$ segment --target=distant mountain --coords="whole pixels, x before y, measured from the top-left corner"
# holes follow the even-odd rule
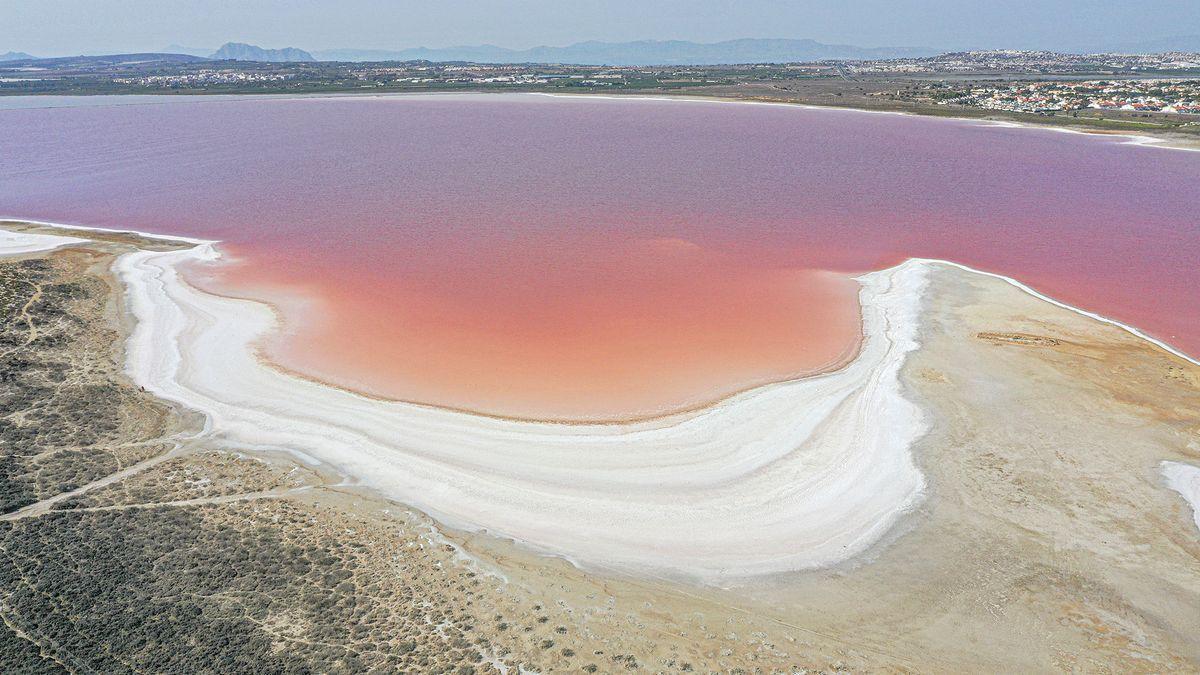
[[[218,60],[236,60],[266,62],[292,62],[315,61],[314,57],[306,51],[291,47],[280,49],[265,49],[259,46],[242,43],[228,42],[211,55],[211,58]]]
[[[10,61],[27,60],[35,59],[36,57],[27,53],[10,51],[0,55],[0,62]]]
[[[809,39],[738,39],[714,43],[699,43],[687,41],[643,41],[616,43],[589,41],[562,47],[541,46],[523,50],[515,50],[489,45],[442,48],[416,48],[393,51],[341,49],[313,52],[320,60],[366,61],[385,60],[471,61],[485,63],[554,63],[588,65],[691,65],[814,61],[830,59],[859,60],[930,56],[938,54],[942,50],[901,47],[869,48],[846,45],[825,44]]]

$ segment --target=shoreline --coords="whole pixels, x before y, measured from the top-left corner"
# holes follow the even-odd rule
[[[1170,461],[1165,461],[1160,464],[1160,471],[1168,487],[1178,493],[1191,508],[1194,521],[1198,530],[1200,530],[1200,467],[1189,463]]]
[[[56,235],[50,235],[22,232],[15,232],[11,230],[0,228],[0,256],[15,256],[52,250],[64,246],[90,242],[92,240]]]
[[[1015,128],[1077,134],[1098,137],[1117,137],[1129,139],[1124,144],[1170,150],[1200,152],[1200,139],[1193,140],[1138,133],[1134,130],[1082,129],[1051,123],[1043,124],[1002,119],[953,115],[939,115],[903,110],[889,110],[837,105],[826,105],[780,100],[761,100],[740,98],[724,95],[653,93],[570,93],[535,91],[497,91],[466,90],[462,91],[428,91],[371,93],[340,91],[305,94],[253,93],[231,94],[209,94],[199,93],[177,94],[32,94],[24,97],[53,96],[84,99],[93,96],[128,97],[193,98],[199,101],[209,98],[216,99],[208,102],[236,102],[240,98],[248,100],[273,100],[277,101],[352,98],[372,98],[376,99],[422,97],[479,96],[539,96],[552,98],[618,100],[639,99],[668,102],[685,101],[792,107],[811,110],[841,111],[946,120],[986,127]],[[166,105],[169,101],[149,102],[111,105]],[[44,106],[42,109],[65,106]]]
[[[862,347],[861,315],[858,336],[836,359],[811,369],[778,377],[768,377],[756,383],[733,387],[713,397],[698,396],[689,401],[664,406],[661,412],[651,412],[618,416],[540,417],[525,415],[509,415],[464,407],[436,404],[423,401],[393,397],[338,383],[289,365],[269,356],[265,338],[255,349],[263,363],[299,379],[342,391],[370,400],[386,403],[396,403],[454,412],[503,421],[569,426],[613,426],[684,418],[756,389],[763,387],[817,377],[842,370],[856,359]],[[138,231],[57,223],[4,216],[0,216],[0,223],[16,223],[48,228],[133,236],[155,240],[213,247],[215,254],[214,262],[226,256],[218,248],[220,241],[172,235],[151,234]],[[201,290],[207,294],[230,299],[259,303],[270,307],[275,314],[280,326],[285,322],[285,314],[277,302],[263,298]]]
[[[1102,315],[1054,299],[1011,277],[970,267],[964,264],[942,259],[915,258],[919,260],[949,265],[973,273],[999,279],[1018,288],[1028,294],[1040,300],[1095,320],[1115,326],[1139,338],[1152,344],[1173,356],[1180,358],[1195,365],[1200,365],[1200,358],[1191,356],[1160,339],[1150,336],[1136,327]]]
[[[872,114],[895,115],[912,118],[938,119],[972,124],[978,126],[1050,131],[1100,137],[1117,137],[1130,139],[1125,144],[1153,148],[1191,152],[1200,152],[1200,140],[1194,145],[1182,144],[1177,140],[1142,134],[1131,131],[1107,130],[1082,130],[1051,124],[1037,124],[1007,120],[968,117],[949,115],[933,115],[901,110],[880,110],[860,107],[823,105],[785,101],[743,99],[726,96],[707,96],[692,94],[683,94],[676,96],[668,94],[607,94],[526,92],[531,95],[559,98],[576,98],[583,99],[594,98],[614,100],[637,99],[664,101],[682,101],[736,103],[752,105],[792,107],[810,110],[842,111]]]
[[[1195,365],[1200,365],[1200,355],[1193,356],[1163,340],[1148,334],[1135,326],[1074,305],[1059,301],[1012,277],[980,269],[948,259],[913,256],[901,262],[918,261],[923,263],[944,264],[969,272],[1000,279],[1043,301],[1085,316],[1117,327],[1160,348],[1170,354]],[[135,236],[149,239],[180,243],[219,245],[220,240],[208,240],[177,235],[167,235],[141,232],[136,230],[108,228],[43,221],[14,216],[0,215],[0,223],[12,223],[37,226],[59,230],[73,230]],[[776,380],[734,392],[724,397],[666,414],[646,417],[635,417],[630,422],[649,421],[670,417],[713,405],[756,388],[819,376],[839,370],[856,357],[850,356],[831,370],[824,370],[796,378]],[[297,373],[301,377],[375,400],[446,409],[503,420],[574,424],[568,420],[559,421],[500,416],[470,410],[450,408],[412,401],[405,401],[367,394],[328,383],[313,377]],[[600,420],[595,422],[584,421],[580,424],[619,424],[624,420]],[[273,303],[236,296],[221,296],[256,302],[274,307]],[[589,96],[567,94],[562,96]]]
[[[208,414],[213,431],[250,447],[285,448],[319,458],[389,497],[411,504],[455,528],[497,534],[586,566],[590,563],[632,570],[647,569],[709,581],[824,566],[865,550],[920,496],[922,481],[905,449],[924,431],[920,411],[901,397],[895,375],[915,343],[903,336],[914,329],[922,266],[908,265],[875,277],[863,288],[869,328],[865,354],[840,373],[760,388],[689,416],[623,425],[554,425],[500,421],[446,410],[375,401],[296,379],[256,361],[249,346],[275,323],[267,306],[212,296],[190,287],[174,273],[178,262],[212,253],[207,247],[164,253],[143,252],[126,255],[116,269],[131,291],[131,308],[140,321],[127,346],[133,380],[158,395]],[[784,521],[752,528],[745,519],[782,506]],[[698,532],[724,532],[735,541],[719,547],[696,540]],[[896,308],[876,311],[868,293],[884,294]],[[806,481],[795,480],[796,462],[814,469]],[[894,290],[895,274],[917,275]],[[769,509],[759,502],[777,502],[784,492],[793,496]],[[876,488],[863,495],[854,486],[866,482]],[[621,524],[639,521],[643,529],[634,532]],[[898,312],[888,321],[878,312]]]
[[[861,332],[855,343],[837,359],[824,366],[778,379],[767,379],[759,383],[733,388],[713,398],[698,398],[694,401],[666,407],[662,412],[651,412],[613,417],[606,416],[568,417],[540,417],[525,415],[509,415],[461,406],[444,405],[377,394],[352,386],[339,384],[329,379],[293,368],[267,355],[267,349],[261,346],[256,350],[261,361],[273,368],[296,378],[341,391],[372,401],[401,404],[468,415],[507,422],[573,427],[634,425],[644,423],[682,419],[729,400],[763,387],[819,377],[842,370],[856,359],[861,347],[862,337]],[[239,296],[220,296],[264,304],[276,308],[273,302]]]
[[[119,258],[114,270],[125,284],[129,309],[137,320],[127,344],[127,373],[153,394],[206,414],[205,431],[249,449],[300,451],[360,480],[360,485],[420,509],[453,528],[502,536],[579,565],[654,573],[716,585],[740,578],[832,565],[867,549],[922,498],[923,481],[907,449],[925,430],[921,411],[901,395],[896,377],[913,340],[925,268],[914,263],[864,277],[863,296],[868,338],[862,354],[841,372],[761,387],[690,415],[623,425],[564,425],[512,422],[397,403],[379,402],[298,379],[258,362],[247,347],[275,322],[270,308],[260,303],[212,296],[189,286],[174,273],[179,262],[215,255],[210,244],[185,249],[132,252]],[[720,545],[698,538],[700,532],[723,532],[730,541]],[[759,513],[774,513],[769,522],[757,523]],[[810,475],[795,480],[801,465]]]
[[[132,570],[152,567],[171,607],[193,612],[201,598],[170,593],[196,576],[187,550],[202,552],[199,571],[233,579],[221,589],[261,585],[262,572],[287,584],[286,598],[302,599],[324,589],[322,572],[353,570],[357,606],[404,613],[392,599],[407,586],[432,618],[385,623],[381,639],[333,641],[370,656],[372,647],[414,637],[417,656],[448,653],[441,633],[418,630],[458,616],[446,637],[487,638],[499,669],[573,670],[628,654],[643,669],[711,671],[754,670],[1072,670],[1100,664],[1118,670],[1187,670],[1200,661],[1197,645],[1200,541],[1192,507],[1159,470],[1176,462],[1198,467],[1200,449],[1190,444],[1200,370],[1117,328],[1045,302],[1014,285],[949,266],[913,265],[928,272],[918,337],[920,348],[907,354],[900,378],[906,395],[928,413],[929,430],[910,450],[927,486],[922,499],[861,554],[830,567],[717,583],[605,566],[485,532],[460,532],[323,465],[318,476],[271,483],[304,463],[245,444],[218,425],[177,457],[105,486],[93,483],[71,508],[15,519],[8,549],[47,540],[27,554],[37,560],[67,548],[74,576],[34,578],[67,606],[38,605],[11,617],[21,625],[73,627],[72,615],[94,606],[113,575],[87,573],[119,560]],[[96,243],[8,259],[10,278],[21,288],[22,259],[46,260],[62,282],[89,281],[97,294],[71,312],[95,311],[104,339],[90,348],[131,394],[139,387],[123,375],[124,345],[134,324],[112,262],[137,247],[152,249],[151,260],[169,248],[154,241],[97,235]],[[317,542],[316,551],[351,551],[357,566],[324,565],[313,578],[273,564],[245,571],[231,560],[301,560],[294,550],[271,547],[281,537],[289,543]],[[347,617],[301,603],[316,628],[280,635],[269,622],[258,639],[293,638],[300,656],[306,636],[325,637]],[[208,605],[218,615],[217,633],[189,630],[187,655],[223,651],[227,615],[219,595]],[[128,410],[160,407],[198,430],[197,414],[141,392]],[[748,524],[789,517],[789,504],[770,501]],[[153,653],[165,663],[182,663],[172,640]],[[218,527],[244,533],[239,541],[208,537]],[[142,536],[157,546],[134,558]],[[275,611],[281,596],[273,594],[261,609]],[[546,488],[541,482],[527,491],[536,499]],[[103,634],[86,643],[106,647]]]
[[[723,588],[798,572],[854,565],[903,534],[927,497],[925,472],[917,467],[913,447],[932,428],[924,410],[906,396],[898,374],[917,344],[927,274],[941,265],[1001,280],[1032,298],[1111,325],[1193,364],[1195,360],[1125,324],[1058,302],[1013,279],[950,261],[918,258],[860,277],[864,340],[862,353],[841,371],[759,387],[691,413],[622,424],[563,424],[506,420],[427,406],[377,400],[321,383],[300,379],[258,359],[252,344],[278,321],[270,304],[202,292],[175,274],[179,262],[220,256],[210,241],[186,248],[161,251],[139,249],[118,257],[112,269],[124,288],[133,329],[126,342],[126,373],[149,392],[204,415],[203,433],[254,451],[285,452],[304,462],[325,464],[374,494],[413,506],[454,530],[510,540],[535,553],[560,558],[583,570]],[[772,513],[770,528],[792,527],[790,536],[775,529],[741,540],[763,513]],[[724,531],[737,540],[687,549],[697,537]],[[689,522],[697,513],[717,507],[707,517],[735,517],[735,523]],[[648,530],[630,539],[628,522],[638,522]],[[787,482],[764,482],[762,475],[781,472]],[[714,550],[736,552],[703,561]],[[62,245],[88,242],[70,237]]]

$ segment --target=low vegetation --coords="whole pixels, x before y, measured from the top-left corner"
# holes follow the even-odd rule
[[[67,250],[41,258],[0,260],[0,505],[0,671],[21,673],[226,672],[296,673],[375,672],[485,673],[504,663],[548,670],[608,670],[603,642],[580,637],[567,609],[483,575],[421,515],[399,508],[390,513],[339,507],[316,471],[285,460],[264,460],[206,445],[207,440],[182,441],[183,415],[127,381],[120,368],[120,333],[108,320],[115,289],[103,271],[111,259],[96,250]],[[622,669],[635,662],[621,657]]]
[[[70,260],[61,255],[56,263],[41,259],[0,262],[0,422],[0,513],[7,513],[52,496],[72,490],[161,453],[171,447],[162,438],[168,415],[167,407],[126,384],[111,354],[118,335],[101,314],[109,288],[97,276],[68,280],[73,268],[87,263],[87,256],[81,253]]]
[[[719,672],[796,671],[839,663],[844,654],[807,645],[794,657],[781,647],[798,648],[794,636],[769,636],[755,617],[684,598],[587,574],[561,561],[547,560],[486,537],[450,539],[422,514],[346,486],[325,467],[310,467],[285,454],[251,454],[198,432],[197,418],[142,391],[123,375],[116,282],[107,274],[119,236],[102,244],[0,263],[0,498],[0,672],[25,673],[358,673],[621,672]]]

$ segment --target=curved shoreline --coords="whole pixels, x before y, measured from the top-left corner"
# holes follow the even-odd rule
[[[1041,293],[1016,279],[999,274],[980,270],[963,264],[947,260],[923,258],[912,258],[921,261],[948,265],[966,271],[1002,280],[1041,300],[1064,309],[1069,310],[1095,320],[1117,327],[1130,333],[1135,336],[1148,342],[1177,357],[1196,365],[1200,365],[1200,359],[1189,355],[1165,342],[1149,335],[1135,327],[1090,311],[1067,304]]]
[[[817,376],[841,370],[856,359],[861,349],[863,336],[860,331],[853,341],[834,359],[815,367],[778,376],[762,378],[757,382],[729,387],[709,396],[696,396],[684,401],[667,403],[657,411],[616,416],[539,417],[530,415],[516,415],[389,396],[346,385],[290,365],[277,358],[271,357],[265,344],[260,344],[256,348],[262,360],[271,366],[296,378],[343,391],[368,399],[388,403],[398,403],[456,412],[505,421],[538,423],[574,426],[627,424],[683,417],[697,412],[758,388]],[[0,215],[0,223],[6,222],[50,228],[132,236],[167,242],[218,246],[222,241],[174,235],[146,233],[141,231],[61,223]],[[286,313],[272,300],[256,297],[205,290],[209,294],[236,300],[244,300],[263,304],[272,308],[282,326],[286,319]],[[219,252],[216,258],[225,258],[224,254]]]
[[[331,588],[325,570],[371,573],[357,585],[358,607],[395,608],[394,591],[414,590],[418,603],[457,617],[501,649],[509,669],[573,670],[616,654],[635,655],[640,668],[677,670],[685,658],[697,671],[762,670],[1050,670],[1099,664],[1116,670],[1188,670],[1200,661],[1193,635],[1200,634],[1200,541],[1192,508],[1159,470],[1175,462],[1200,467],[1186,432],[1200,423],[1200,371],[1128,334],[1048,304],[1006,283],[936,264],[931,270],[920,317],[920,349],[909,353],[900,378],[905,392],[929,411],[930,430],[911,450],[927,484],[926,497],[860,555],[829,568],[757,577],[715,588],[647,573],[630,574],[563,555],[544,556],[519,541],[456,530],[317,466],[314,487],[279,495],[241,492],[259,486],[261,458],[280,476],[302,462],[222,443],[219,433],[201,434],[171,461],[93,491],[85,488],[73,509],[15,519],[9,544],[44,541],[29,557],[53,557],[63,545],[102,539],[112,545],[81,549],[70,559],[83,571],[109,563],[140,536],[161,544],[133,568],[144,569],[164,548],[185,565],[164,566],[166,593],[197,576],[187,556],[198,552],[199,573],[232,578],[232,588],[256,585],[259,572],[239,568],[237,560],[264,560],[301,594]],[[123,300],[124,285],[109,272],[116,257],[137,247],[162,251],[175,245],[96,234],[96,242],[2,261],[18,286],[26,269],[50,271],[55,283],[83,282],[96,291],[85,304],[103,334],[95,359],[71,364],[102,363],[122,392],[138,391],[120,372],[132,320]],[[61,611],[21,613],[20,621],[70,627],[72,608],[89,609],[98,576],[36,576],[34,580],[71,605]],[[350,551],[359,564],[324,568],[316,575],[293,575],[271,561],[305,557],[293,550],[260,549],[280,538],[306,546]],[[417,616],[378,639],[348,645],[364,653],[415,626],[433,625]],[[147,393],[138,395],[129,409],[173,407]],[[220,485],[220,507],[178,499],[210,493]],[[166,608],[195,613],[194,598],[185,593]],[[174,663],[175,644],[158,644],[154,657]],[[196,413],[176,409],[188,431],[196,431]],[[208,549],[234,546],[232,555],[207,556]],[[228,525],[245,536],[231,545],[226,534]],[[209,640],[191,640],[192,652],[209,649]],[[568,647],[584,656],[567,661],[558,652]],[[217,611],[219,639],[228,612]],[[375,577],[396,582],[375,591]],[[25,352],[35,361],[58,353]],[[223,480],[242,467],[233,484]]]
[[[681,578],[719,585],[740,579],[834,565],[868,550],[924,497],[924,480],[910,449],[929,427],[921,410],[902,395],[898,374],[915,343],[927,268],[939,263],[1002,279],[1037,298],[1117,326],[1191,362],[1195,360],[1129,326],[1053,300],[1012,279],[947,261],[918,258],[860,277],[864,340],[860,355],[840,371],[755,388],[687,414],[622,424],[559,424],[505,420],[426,406],[376,400],[290,375],[260,361],[252,345],[278,323],[272,307],[255,301],[213,295],[189,286],[176,272],[182,261],[219,259],[214,243],[155,236],[194,245],[170,251],[140,250],[122,255],[115,266],[136,322],[127,344],[127,371],[135,382],[158,395],[205,414],[205,432],[233,446],[286,451],[334,466],[381,494],[419,508],[452,527],[502,536],[579,565]]]
[[[840,371],[856,359],[861,349],[861,334],[857,339],[839,358],[817,368],[780,378],[771,378],[758,383],[732,388],[725,393],[708,398],[698,398],[693,401],[665,407],[661,412],[625,415],[618,417],[597,416],[593,417],[539,417],[527,415],[510,415],[458,406],[438,404],[377,394],[340,384],[289,366],[269,356],[265,347],[258,347],[259,358],[271,367],[296,378],[349,393],[362,398],[383,403],[394,403],[453,412],[500,421],[561,426],[618,426],[682,418],[699,412],[741,395],[763,387],[816,377]],[[278,314],[282,313],[270,301],[234,296],[222,296],[269,305]]]
[[[980,269],[948,259],[919,257],[910,257],[906,261],[916,260],[924,263],[945,264],[966,271],[1002,280],[1041,300],[1082,315],[1117,327],[1153,344],[1171,354],[1195,365],[1200,365],[1200,355],[1193,356],[1159,338],[1153,337],[1135,326],[1055,299],[1009,276]],[[59,229],[121,234],[172,242],[219,245],[219,240],[208,240],[177,235],[167,235],[141,232],[136,230],[108,228],[43,221],[14,216],[0,216],[0,223],[7,222]],[[701,403],[696,406],[701,408],[721,402],[723,397],[707,404]],[[792,381],[785,379],[757,386],[766,386]],[[366,395],[361,395],[383,401],[395,400]],[[497,416],[497,419],[510,419],[519,422],[523,419]],[[892,112],[888,111],[868,111],[850,108],[844,110],[857,110],[861,112]],[[415,405],[430,405],[417,402],[398,401]],[[485,413],[463,410],[468,413],[489,416]],[[587,96],[589,95],[555,94],[555,96]],[[677,413],[672,412],[659,417],[669,417]],[[736,396],[746,390],[742,390],[729,395]],[[678,413],[685,413],[695,408],[689,408]],[[840,366],[829,372],[834,372],[844,366]],[[528,420],[546,422],[548,420]],[[318,380],[299,375],[308,379]]]
[[[1178,493],[1191,508],[1194,521],[1198,530],[1200,530],[1200,467],[1188,463],[1169,461],[1165,461],[1160,464],[1160,471],[1168,487]]]
[[[866,338],[862,354],[842,371],[756,389],[689,415],[631,424],[570,426],[506,421],[406,404],[381,402],[291,377],[258,361],[249,347],[277,322],[271,309],[259,303],[210,295],[188,285],[176,273],[179,263],[218,256],[211,243],[182,249],[122,254],[114,269],[126,286],[127,306],[137,319],[127,344],[127,370],[135,382],[155,394],[206,414],[206,432],[233,447],[286,450],[317,458],[387,496],[419,508],[452,527],[500,535],[579,564],[692,579],[717,584],[740,578],[835,564],[868,548],[923,496],[924,481],[907,448],[926,430],[922,411],[901,395],[898,374],[907,353],[913,349],[925,266],[910,263],[862,278]]]
[[[46,235],[31,233],[20,233],[0,228],[0,256],[12,256],[51,250],[59,247],[90,241],[85,239],[58,235]]]
[[[924,267],[913,263],[862,278],[866,337],[862,355],[841,372],[756,389],[688,416],[631,424],[570,426],[506,421],[406,404],[375,401],[289,376],[259,362],[248,347],[275,325],[275,317],[264,304],[209,295],[189,286],[175,272],[182,261],[211,259],[217,252],[205,245],[177,251],[128,253],[117,262],[117,272],[128,287],[130,308],[139,320],[128,342],[129,371],[135,381],[158,395],[206,413],[214,433],[240,446],[295,450],[329,463],[389,497],[414,505],[454,527],[492,532],[580,563],[693,577],[707,582],[835,564],[867,548],[920,496],[924,483],[907,449],[924,430],[921,411],[901,396],[897,372],[913,347]]]

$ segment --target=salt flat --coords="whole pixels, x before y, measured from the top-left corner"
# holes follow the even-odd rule
[[[489,532],[588,565],[723,583],[738,578],[835,564],[865,550],[921,498],[923,483],[908,448],[926,429],[920,409],[904,397],[896,375],[915,342],[926,264],[916,261],[861,277],[864,341],[859,357],[845,368],[825,375],[758,388],[693,413],[633,424],[567,425],[505,420],[417,405],[371,399],[291,375],[262,362],[256,349],[278,320],[266,304],[211,295],[189,285],[178,273],[179,265],[218,259],[214,246],[205,244],[178,251],[136,251],[120,258],[116,270],[128,288],[128,307],[137,320],[128,344],[128,368],[133,380],[151,392],[207,414],[210,432],[237,446],[294,452],[327,463],[386,496],[415,506],[454,527]]]
[[[0,228],[0,256],[7,256],[38,252],[87,241],[86,239],[59,235],[40,234],[28,232],[20,232]]]
[[[1200,530],[1200,467],[1189,464],[1177,462],[1164,462],[1162,466],[1162,472],[1169,487],[1179,493],[1188,503],[1191,507],[1196,525]]]

